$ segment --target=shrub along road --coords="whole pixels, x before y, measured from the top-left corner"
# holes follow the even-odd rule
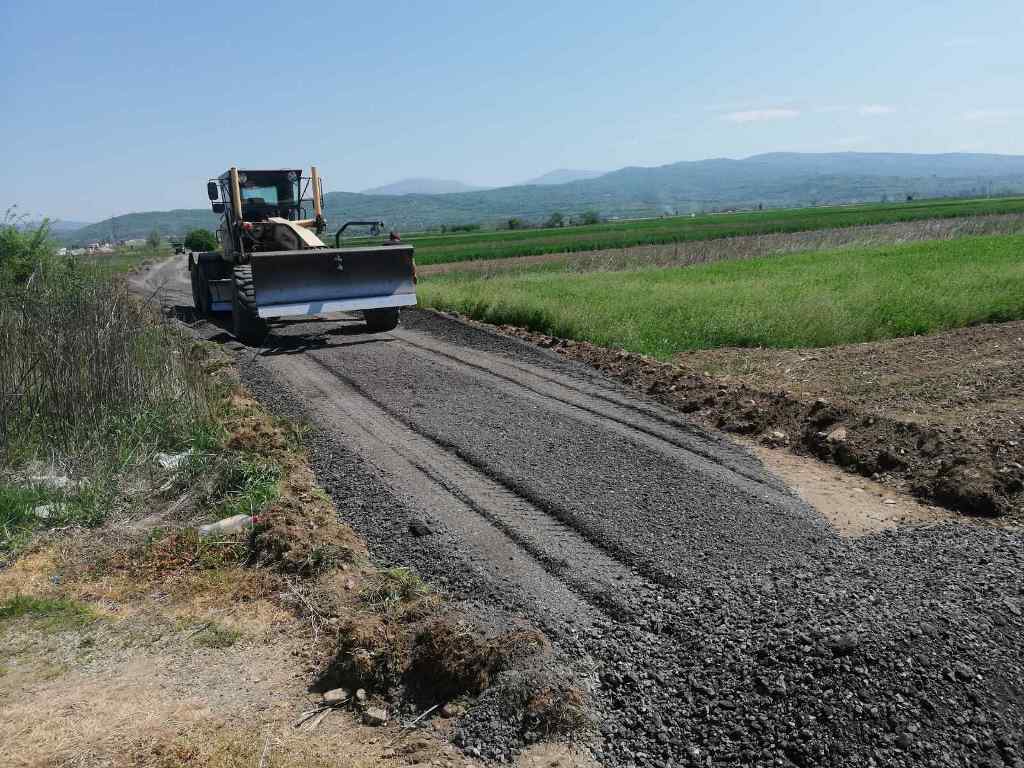
[[[1019,576],[1024,563],[1022,533],[951,523],[844,540],[745,451],[587,369],[540,349],[429,313],[409,312],[397,332],[366,336],[356,321],[305,322],[276,326],[261,350],[238,349],[243,378],[259,397],[281,414],[305,418],[319,481],[379,557],[409,564],[482,610],[512,609],[543,628],[593,689],[598,724],[592,748],[603,763],[613,765],[1024,765],[1024,597]],[[504,758],[517,746],[523,730],[507,717],[508,698],[530,682],[498,678],[459,723],[455,738],[473,754]],[[140,282],[187,316],[188,288],[181,260],[152,269]],[[370,468],[378,480],[353,485],[351,468]],[[198,323],[197,330],[210,338],[231,339],[216,325]]]

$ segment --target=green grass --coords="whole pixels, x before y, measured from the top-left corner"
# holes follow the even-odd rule
[[[426,305],[457,311],[491,323],[508,323],[547,333],[627,349],[667,360],[680,351],[724,346],[815,347],[907,336],[980,323],[1024,318],[1024,236],[992,236],[894,246],[793,254],[746,261],[728,261],[699,266],[580,274],[543,269],[486,276],[462,273],[427,278],[420,283],[420,296]]]
[[[56,527],[75,526],[89,527],[100,524],[105,518],[107,509],[111,504],[114,493],[109,476],[91,478],[70,494],[37,486],[28,486],[0,483],[0,555],[17,552],[27,543],[35,532]],[[46,504],[52,505],[47,518],[38,517],[33,510],[37,507]]]
[[[229,648],[241,639],[242,635],[240,631],[211,622],[203,627],[193,635],[193,641],[197,646],[217,650]]]
[[[405,567],[394,567],[380,571],[369,578],[361,594],[362,600],[378,611],[387,611],[397,606],[431,594],[433,589],[414,571]]]
[[[168,245],[162,245],[155,249],[148,247],[129,248],[125,247],[118,248],[112,253],[88,254],[76,258],[83,264],[93,268],[95,272],[103,276],[109,276],[130,271],[148,262],[160,260],[173,255],[173,251]],[[186,258],[181,255],[182,261]]]
[[[213,456],[210,462],[198,461],[206,466],[205,472],[213,474],[214,478],[207,500],[209,506],[215,510],[217,520],[241,514],[256,515],[280,495],[281,467],[275,463],[240,453],[226,451],[219,456]]]
[[[25,618],[38,623],[40,627],[52,631],[63,631],[79,629],[95,621],[98,615],[84,604],[64,599],[39,598],[21,595],[16,595],[0,603],[0,626],[6,622]]]
[[[415,245],[417,262],[424,265],[478,259],[491,259],[550,253],[595,250],[719,238],[744,235],[778,233],[928,219],[1024,212],[1024,197],[987,199],[946,199],[899,203],[774,210],[759,212],[675,217],[560,228],[412,236],[405,238]]]

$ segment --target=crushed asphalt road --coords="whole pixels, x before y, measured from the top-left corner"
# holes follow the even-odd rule
[[[365,335],[358,320],[309,321],[275,325],[262,348],[241,348],[216,324],[196,323],[198,333],[233,346],[249,389],[279,413],[308,421],[313,466],[343,515],[382,560],[410,565],[477,609],[521,616],[543,629],[594,695],[597,724],[591,747],[600,763],[616,766],[828,765],[1024,766],[1024,536],[1019,529],[984,528],[948,523],[844,540],[746,451],[581,365],[535,347],[431,313],[414,310],[393,333]],[[524,737],[486,693],[457,726],[455,738],[469,753],[490,760],[509,759]],[[160,265],[134,280],[187,318],[191,301],[181,259]]]

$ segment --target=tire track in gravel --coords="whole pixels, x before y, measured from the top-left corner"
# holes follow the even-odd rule
[[[320,361],[397,418],[578,532],[584,539],[655,582],[675,589],[701,580],[704,568],[727,569],[762,562],[769,551],[787,559],[803,557],[833,535],[819,516],[769,479],[755,458],[738,447],[721,441],[722,463],[690,451],[690,434],[623,409],[604,419],[611,406],[500,367],[503,359],[476,358],[473,366],[418,348],[427,334],[401,331],[371,342],[335,325],[311,343],[322,326],[311,324],[302,329],[283,329],[277,349],[268,350],[266,357],[300,351]],[[467,344],[454,345],[444,338],[435,339],[440,349],[458,356],[474,352]],[[728,468],[726,462],[743,470],[742,474]]]
[[[392,336],[421,352],[427,358],[440,359],[451,368],[471,369],[481,378],[499,383],[505,382],[540,399],[561,412],[593,424],[598,424],[625,437],[658,450],[675,460],[700,462],[704,470],[724,474],[723,470],[790,496],[781,480],[763,471],[755,459],[748,459],[734,450],[727,453],[721,450],[721,440],[716,440],[695,425],[686,423],[613,391],[593,386],[574,386],[569,378],[553,376],[534,366],[503,360],[496,356],[439,342],[421,333],[397,330]]]
[[[619,598],[624,591],[635,599],[657,588],[566,525],[430,437],[419,432],[363,392],[344,375],[308,354],[299,360],[269,357],[260,361],[268,371],[302,391],[328,428],[349,438],[356,449],[388,477],[391,486],[484,554],[494,579],[522,588],[547,610],[565,611],[577,618],[593,618],[592,611],[578,604],[576,597],[616,620],[629,619],[636,606]],[[578,568],[579,561],[588,563],[586,569]],[[561,582],[552,586],[550,576]],[[324,371],[331,377],[325,382]]]

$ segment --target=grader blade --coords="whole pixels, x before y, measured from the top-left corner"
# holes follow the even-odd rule
[[[392,307],[414,306],[417,302],[413,264],[414,248],[410,245],[392,245],[287,251],[255,252],[250,255],[256,306],[260,318],[268,318]]]

